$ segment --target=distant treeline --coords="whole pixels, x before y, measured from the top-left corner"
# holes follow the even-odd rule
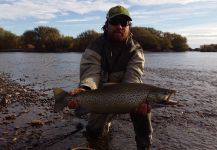
[[[217,44],[211,44],[207,45],[201,45],[200,48],[195,49],[194,51],[207,52],[217,52]]]
[[[25,31],[20,37],[15,34],[0,28],[0,51],[23,51],[56,52],[66,52],[70,51],[77,52],[83,52],[89,43],[91,42],[101,35],[103,33],[99,33],[93,30],[89,30],[82,33],[75,38],[71,36],[67,36],[61,35],[58,29],[51,27],[44,26],[40,26],[30,30]],[[141,45],[145,51],[152,51],[156,52],[167,51],[176,51],[178,52],[187,51],[191,48],[187,45],[187,41],[186,37],[182,37],[181,35],[174,33],[164,32],[153,29],[155,28],[139,27],[132,27],[131,31],[134,37]]]

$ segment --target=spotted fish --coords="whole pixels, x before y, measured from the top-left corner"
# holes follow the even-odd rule
[[[115,113],[119,114],[132,112],[134,110],[143,103],[151,104],[152,108],[164,106],[171,103],[170,98],[175,92],[174,90],[157,87],[152,85],[137,83],[119,83],[117,84],[113,84],[104,86],[98,89],[82,92],[74,96],[71,96],[65,91],[60,88],[55,88],[53,89],[55,101],[54,110],[57,112],[61,110],[68,105],[69,101],[73,102],[80,107],[90,112],[99,113]]]

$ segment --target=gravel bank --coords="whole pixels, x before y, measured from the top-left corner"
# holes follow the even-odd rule
[[[180,105],[173,107],[168,107],[152,110],[153,116],[154,137],[153,146],[153,150],[175,150],[179,149],[186,150],[212,150],[217,149],[217,113],[216,109],[217,103],[217,90],[216,71],[195,71],[183,69],[160,69],[146,68],[144,80],[147,83],[176,90],[177,92],[173,99],[179,101]],[[62,113],[55,113],[52,111],[53,99],[44,94],[43,91],[38,92],[24,86],[20,85],[1,74],[0,77],[0,109],[1,113],[0,120],[0,147],[4,149],[43,149],[50,150],[67,149],[85,142],[82,126],[86,124],[86,119],[80,119],[75,117],[73,111],[65,109]],[[113,122],[111,146],[113,150],[122,150],[126,148],[130,150],[135,150],[134,134],[133,127],[128,115],[119,115]],[[61,78],[65,78],[63,75]]]
[[[79,120],[75,118],[73,113],[65,109],[63,113],[54,113],[52,107],[54,100],[48,97],[47,95],[21,85],[12,80],[8,79],[8,76],[4,74],[0,74],[0,113],[1,111],[0,120],[0,148],[4,150],[19,149],[48,149],[54,147],[57,149],[67,149],[71,147],[73,143],[80,143],[81,140],[83,140],[82,133],[77,134],[77,141],[71,142],[71,138],[67,144],[63,144],[64,140],[68,140],[67,138],[79,131],[83,128],[82,120]],[[60,146],[57,145],[61,142]]]

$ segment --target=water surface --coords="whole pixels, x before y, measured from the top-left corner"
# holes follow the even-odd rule
[[[217,53],[184,52],[182,53],[145,53],[146,59],[144,81],[151,84],[176,90],[176,94],[172,99],[179,101],[181,105],[176,107],[169,107],[152,110],[153,114],[154,137],[153,150],[165,149],[172,150],[182,149],[205,150],[217,149],[217,125],[217,99]],[[78,85],[79,79],[79,66],[81,55],[80,53],[0,53],[0,72],[8,73],[12,78],[21,83],[42,91],[51,92],[51,87],[62,87],[68,90]],[[78,144],[85,140],[81,133],[76,134],[64,140],[58,141],[54,139],[72,130],[74,121],[69,119],[64,122],[60,119],[55,121],[49,126],[44,126],[37,130],[33,129],[33,131],[40,131],[42,138],[35,141],[36,144],[51,141],[55,141],[55,145],[46,147],[46,149],[58,150],[74,144]],[[112,147],[113,150],[123,149],[122,145],[126,145],[130,149],[135,149],[134,134],[133,128],[129,116],[121,115],[124,117],[119,117],[114,121]],[[14,144],[15,147],[26,146],[28,142],[23,145],[20,143]],[[26,140],[19,139],[23,142]],[[5,128],[9,128],[6,124]],[[55,117],[57,114],[53,114]],[[43,146],[47,145],[39,144]]]
[[[9,73],[14,79],[18,79],[21,83],[30,84],[34,84],[34,87],[40,89],[46,88],[50,88],[56,86],[67,88],[77,86],[79,79],[79,66],[81,55],[80,53],[25,53],[19,52],[17,53],[0,53],[0,72]],[[145,68],[150,68],[155,69],[159,68],[170,69],[185,69],[194,71],[209,72],[217,72],[217,53],[208,53],[194,52],[172,53],[151,53],[147,52],[149,53],[145,53],[146,62],[145,63]]]

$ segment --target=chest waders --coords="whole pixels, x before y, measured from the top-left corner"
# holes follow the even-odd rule
[[[110,129],[112,119],[116,116],[113,114],[95,114],[91,113],[89,117],[88,124],[86,127],[86,130],[85,135],[89,144],[91,148],[93,148],[97,150],[109,150],[109,141],[111,140]],[[135,135],[135,139],[137,146],[137,150],[150,150],[151,145],[152,141],[152,133],[153,131],[151,123],[151,113],[149,113],[145,116],[140,114],[134,113],[130,113],[130,116],[134,127]],[[100,84],[99,88],[103,84],[109,82],[109,78],[110,72],[111,74],[113,70],[109,64],[107,56],[105,50],[107,49],[103,48],[102,47],[101,54],[101,73]],[[131,58],[126,58],[127,61]],[[127,55],[125,56],[129,56],[131,55]]]

